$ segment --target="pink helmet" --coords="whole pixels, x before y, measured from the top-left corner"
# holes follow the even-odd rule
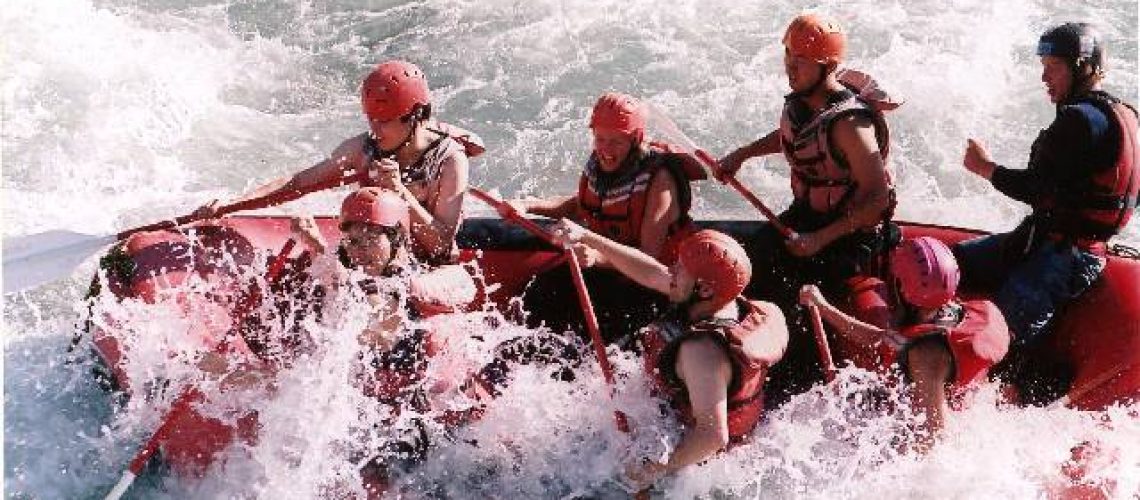
[[[891,272],[897,281],[903,299],[910,304],[922,307],[939,307],[955,297],[960,278],[960,271],[956,260],[951,250],[944,243],[934,238],[924,236],[904,241],[891,252]]]
[[[721,307],[733,301],[747,286],[751,278],[752,270],[750,259],[741,245],[731,237],[723,233],[706,229],[697,232],[685,238],[678,246],[678,260],[694,277],[707,283],[713,290],[712,301],[715,307]]]
[[[408,206],[401,197],[391,192],[374,187],[366,187],[352,193],[343,201],[340,216],[340,222],[342,230],[347,223],[358,222],[385,227],[402,227],[408,230],[410,221]]]

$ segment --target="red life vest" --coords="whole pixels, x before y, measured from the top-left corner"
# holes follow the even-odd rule
[[[791,169],[790,179],[793,195],[796,201],[807,204],[813,211],[823,214],[837,213],[845,209],[849,197],[855,187],[848,164],[832,146],[830,140],[831,127],[840,119],[852,115],[863,115],[873,120],[879,151],[885,163],[889,153],[890,135],[883,113],[894,109],[902,104],[888,97],[868,75],[852,70],[841,70],[836,77],[849,90],[834,95],[832,101],[822,110],[807,118],[800,118],[804,105],[797,96],[787,97],[781,116],[779,133],[782,149]],[[890,171],[887,169],[887,181],[892,190]]]
[[[664,263],[671,263],[675,258],[675,248],[681,239],[696,229],[688,213],[691,206],[691,190],[690,181],[705,178],[704,169],[691,157],[676,153],[674,147],[661,143],[651,143],[646,151],[622,166],[619,172],[608,174],[602,171],[595,155],[591,155],[579,181],[578,200],[582,222],[587,228],[622,244],[637,248],[641,247],[641,229],[644,219],[649,187],[656,176],[663,171],[670,172],[677,184],[679,193],[680,217],[670,226],[665,247],[657,258]]]
[[[1106,241],[1120,232],[1127,225],[1140,199],[1140,145],[1137,138],[1138,130],[1137,112],[1122,102],[1103,93],[1095,93],[1080,101],[1094,105],[1110,119],[1114,119],[1120,132],[1120,145],[1118,154],[1113,164],[1092,174],[1087,181],[1076,185],[1060,186],[1062,191],[1054,198],[1044,200],[1039,208],[1050,211],[1054,222],[1052,226],[1064,235],[1101,241]]]
[[[686,424],[693,423],[685,387],[675,372],[676,357],[683,341],[708,336],[724,347],[732,365],[732,377],[728,389],[728,423],[730,439],[737,441],[753,429],[763,414],[763,385],[769,367],[781,358],[787,343],[786,334],[780,343],[769,337],[774,334],[765,328],[765,315],[758,303],[738,297],[736,301],[742,312],[739,320],[707,319],[684,326],[677,320],[656,322],[641,331],[640,339],[644,352],[645,370],[656,383],[657,389],[669,399]]]
[[[889,336],[882,344],[881,354],[886,366],[892,365],[903,346],[920,338],[931,335],[943,335],[953,356],[955,368],[954,382],[959,385],[969,384],[985,376],[990,368],[1004,357],[1008,349],[1010,334],[1001,312],[993,302],[986,300],[969,300],[960,302],[959,317],[933,323],[926,323],[909,326],[898,332],[897,336]]]

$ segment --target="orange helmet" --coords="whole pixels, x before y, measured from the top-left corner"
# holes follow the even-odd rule
[[[846,35],[840,25],[835,21],[813,14],[802,14],[794,19],[788,27],[783,38],[783,43],[791,56],[802,57],[822,63],[839,63],[844,57],[846,46]]]
[[[619,93],[611,92],[602,95],[597,101],[593,108],[589,124],[589,128],[605,128],[617,130],[632,136],[643,135],[646,128],[646,118],[644,109],[640,102],[634,97]]]
[[[396,227],[402,227],[406,230],[409,226],[410,217],[408,207],[404,200],[399,196],[389,191],[385,191],[375,187],[367,187],[358,190],[346,197],[342,203],[340,218],[342,230],[347,223],[358,222],[389,228]]]
[[[719,308],[733,301],[747,286],[751,278],[752,272],[751,262],[743,247],[731,237],[721,232],[706,229],[697,232],[684,239],[678,246],[678,262],[682,265],[697,279],[704,282],[712,288],[713,294],[710,299],[715,307]]]
[[[378,65],[366,78],[361,87],[361,96],[363,111],[370,120],[389,121],[405,117],[418,106],[426,106],[430,104],[430,94],[426,78],[421,70],[413,64],[404,61],[392,60]]]

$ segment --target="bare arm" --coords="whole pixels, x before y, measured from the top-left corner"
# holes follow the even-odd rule
[[[804,305],[817,305],[821,318],[834,328],[841,335],[857,342],[867,344],[873,344],[881,341],[888,332],[888,330],[861,321],[846,314],[834,306],[823,297],[818,288],[813,285],[807,285],[801,291],[800,300]]]
[[[732,375],[731,364],[724,349],[707,336],[683,342],[679,349],[675,370],[685,386],[690,402],[690,411],[696,423],[685,434],[665,465],[667,471],[674,472],[686,466],[703,461],[726,447],[729,441],[728,414],[728,389]]]
[[[427,249],[432,256],[442,256],[451,251],[461,222],[463,198],[468,186],[468,173],[469,169],[467,157],[461,154],[450,155],[441,166],[440,186],[434,210],[430,211],[419,203],[407,190],[403,189],[401,194],[408,203],[412,227],[412,236],[417,244]]]
[[[578,219],[578,203],[577,194],[573,195],[541,199],[518,199],[509,201],[515,208],[525,213],[529,213],[555,219],[567,218]]]
[[[749,159],[760,156],[764,156],[781,152],[782,148],[780,143],[779,130],[777,129],[760,138],[733,151],[719,161],[721,167],[723,171],[729,174],[734,174],[739,170],[743,163]]]
[[[880,222],[890,202],[890,195],[884,161],[879,152],[873,124],[869,118],[858,116],[850,116],[839,121],[833,130],[833,138],[837,147],[847,160],[855,187],[848,205],[848,211],[831,224],[816,232],[820,248],[824,247],[842,237],[862,229],[874,226]]]
[[[279,178],[262,185],[232,201],[232,203],[258,199],[262,201],[246,209],[250,210],[283,204],[300,198],[312,192],[337,186],[352,181],[346,178],[345,173],[353,169],[357,162],[363,161],[360,151],[362,150],[362,138],[358,136],[346,141],[336,148],[330,157],[287,178]],[[210,215],[216,207],[215,202],[199,208],[194,213],[205,216]],[[345,179],[344,183],[338,183],[337,179]]]
[[[781,147],[779,135],[779,130],[776,129],[757,140],[744,146],[739,149],[746,157],[746,159],[760,156],[764,156],[781,152]]]
[[[640,249],[645,253],[656,258],[660,258],[668,236],[669,228],[681,217],[677,180],[665,171],[659,175],[655,176],[648,188],[646,207],[639,237]]]
[[[565,243],[584,245],[598,252],[607,263],[641,285],[667,295],[670,293],[673,277],[670,269],[652,257],[637,249],[621,244],[590,231],[567,219],[562,219],[553,229],[552,234]]]

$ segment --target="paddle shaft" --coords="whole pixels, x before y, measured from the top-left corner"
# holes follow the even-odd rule
[[[715,175],[713,176],[734,189],[746,199],[751,205],[762,213],[774,227],[778,231],[786,238],[792,238],[795,233],[778,219],[777,215],[764,204],[756,195],[733,176],[727,176]],[[714,173],[720,173],[719,164],[708,152],[702,149],[697,149],[692,153],[703,164]]]
[[[1117,364],[1097,376],[1092,378],[1086,382],[1070,389],[1067,394],[1049,406],[1051,407],[1066,407],[1081,399],[1090,393],[1105,386],[1132,368],[1133,363],[1125,361]]]
[[[818,305],[810,304],[807,307],[816,344],[821,363],[824,371],[825,379],[828,383],[832,382],[836,376],[836,368],[831,354]]]
[[[162,423],[132,459],[119,482],[105,498],[109,500],[116,500],[122,496],[133,481],[142,471],[162,442],[166,440],[174,430],[174,417],[188,412],[192,403],[203,396],[196,387],[191,386],[181,392],[162,419]],[[252,285],[238,301],[231,315],[234,320],[234,328],[240,328],[240,325],[256,305],[253,296],[261,296],[256,285]],[[266,280],[270,283],[276,282],[283,270],[289,254],[297,242],[290,238],[270,264],[266,274]]]
[[[581,266],[571,249],[564,249],[566,261],[570,268],[571,274],[595,353],[605,381],[609,385],[612,399],[615,383],[612,366],[609,362],[606,355],[598,321],[583,276]],[[507,213],[506,218],[541,239],[554,246],[559,246],[554,238],[542,227],[524,217],[504,202],[477,188],[472,187],[468,190],[479,199],[497,209],[510,209],[502,211]],[[615,410],[615,418],[618,428],[623,432],[629,432],[628,418],[619,410]]]
[[[549,244],[556,247],[560,247],[552,236],[543,228],[536,223],[524,217],[516,211],[507,203],[498,199],[478,188],[470,187],[468,191],[487,204],[497,209],[509,208],[507,219]]]
[[[583,276],[581,266],[572,250],[566,249],[566,260],[571,270],[571,274],[585,319],[587,328],[592,341],[593,349],[597,358],[605,381],[611,390],[611,398],[615,397],[613,392],[616,385],[612,368],[607,357],[597,318]],[[627,418],[621,411],[615,409],[614,414],[617,425],[620,431],[628,434],[630,430]]]
[[[335,177],[307,186],[303,189],[284,191],[232,203],[218,208],[209,216],[203,216],[191,214],[178,217],[172,220],[162,221],[122,231],[116,234],[116,238],[120,240],[124,239],[135,233],[168,229],[176,227],[201,220],[221,217],[233,213],[278,205],[301,198],[306,194],[345,185],[362,180],[360,175],[354,173]]]

